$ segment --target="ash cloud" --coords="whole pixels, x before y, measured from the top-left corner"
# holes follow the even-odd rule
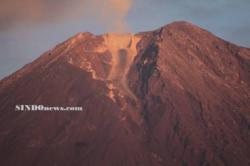
[[[126,17],[132,5],[133,0],[1,0],[0,5],[0,30],[7,30],[20,24],[24,24],[26,23],[33,24],[62,21],[83,18],[83,21],[88,18],[109,30],[121,32],[128,30],[128,26],[126,22]]]
[[[87,4],[86,13],[85,15],[94,17],[94,20],[96,20],[105,26],[107,26],[104,28],[111,30],[111,31],[122,32],[126,32],[129,30],[128,25],[126,21],[126,17],[133,3],[133,0],[102,0],[104,1],[96,0],[92,0],[91,2]]]
[[[71,9],[77,8],[77,4],[81,3],[85,0],[73,0],[69,1],[65,0],[1,0],[0,11],[0,20],[1,30],[6,30],[15,26],[18,26],[18,24],[23,23],[21,24],[28,23],[35,23],[53,21],[57,19],[62,19],[66,18],[66,15],[69,14]],[[70,5],[71,3],[76,5]]]

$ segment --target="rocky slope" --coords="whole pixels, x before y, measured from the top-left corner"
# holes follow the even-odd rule
[[[72,165],[93,166],[138,166],[219,165],[250,165],[250,49],[240,47],[218,38],[205,30],[186,22],[175,22],[153,31],[134,34],[106,34],[97,36],[90,33],[80,33],[45,53],[36,60],[0,82],[0,161],[1,165],[37,166],[52,165],[68,166]],[[82,106],[84,110],[80,112],[15,112],[15,104],[42,104],[48,106]]]

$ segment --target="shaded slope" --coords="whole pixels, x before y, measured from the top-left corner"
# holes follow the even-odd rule
[[[249,164],[249,160],[246,156],[250,154],[249,147],[250,143],[249,130],[250,93],[249,88],[249,81],[250,75],[249,70],[250,50],[245,48],[241,48],[215,37],[210,33],[200,28],[185,22],[177,22],[153,32],[151,39],[146,43],[147,47],[143,44],[139,46],[140,50],[130,74],[130,85],[132,88],[141,99],[143,104],[142,109],[146,121],[148,126],[148,134],[150,145],[153,151],[158,154],[167,165],[247,165]]]

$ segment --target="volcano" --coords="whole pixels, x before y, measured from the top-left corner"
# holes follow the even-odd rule
[[[197,26],[187,22],[175,22],[152,31],[133,34],[123,34],[109,33],[101,35],[95,35],[89,32],[77,34],[54,48],[46,52],[37,59],[16,72],[0,81],[0,165],[8,166],[134,166],[250,166],[250,49],[237,46],[221,39],[209,32]],[[47,111],[15,111],[16,105],[36,105],[68,107],[83,107],[82,111],[73,112]]]

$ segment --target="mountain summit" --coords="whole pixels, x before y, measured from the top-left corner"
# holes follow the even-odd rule
[[[250,49],[237,46],[221,39],[207,31],[190,23],[184,22],[175,22],[153,31],[134,34],[121,34],[109,33],[98,36],[90,33],[80,33],[46,52],[36,60],[9,76],[0,81],[0,155],[0,165],[35,166],[54,165],[67,166],[77,165],[86,166],[188,166],[207,166],[211,165],[232,166],[238,165],[245,166],[250,165],[250,61]],[[58,106],[81,106],[84,110],[80,112],[23,112],[15,111],[15,105],[33,105]]]

